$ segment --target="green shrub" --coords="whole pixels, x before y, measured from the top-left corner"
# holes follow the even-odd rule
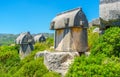
[[[50,47],[53,46],[53,40],[54,42],[53,38],[48,38],[47,37],[46,42],[37,43],[34,45],[35,49],[34,51],[39,51],[50,50]]]
[[[88,45],[90,50],[91,48],[96,41],[97,41],[99,37],[99,33],[93,33],[93,30],[97,27],[92,27],[88,29]]]
[[[104,54],[101,54],[99,55],[86,57],[86,56],[79,57],[75,58],[75,59],[74,63],[73,63],[65,77],[119,77],[120,75],[119,70],[120,72],[120,66],[119,68],[120,64],[119,59],[120,61],[120,59],[115,57],[111,58],[106,57]]]
[[[16,72],[14,76],[17,77],[34,77],[32,76],[37,77],[36,75],[38,75],[38,77],[40,77],[44,75],[44,74],[48,72],[48,71],[44,64],[43,63],[43,59],[40,58],[40,59],[29,61],[31,62],[26,63]]]
[[[107,29],[103,35],[99,36],[99,39],[97,36],[97,40],[94,41],[94,36],[92,37],[93,33],[92,35],[89,31],[89,45],[91,45],[91,50],[90,48],[91,53],[90,56],[87,57],[83,55],[83,56],[75,58],[75,59],[68,72],[66,75],[66,77],[119,77],[120,75],[119,70],[120,72],[120,57],[119,59],[120,55],[120,28],[118,27],[114,27]],[[93,41],[95,42],[92,42]]]
[[[45,77],[62,77],[57,73],[53,72],[49,72],[44,75],[42,76]],[[38,76],[37,75],[37,77],[38,77]]]
[[[43,58],[39,58],[35,60],[34,57],[36,53],[36,52],[41,51],[43,51],[50,48],[50,46],[53,46],[53,40],[52,38],[48,38],[46,42],[39,43],[35,44],[35,48],[34,51],[33,51],[26,57],[22,60],[20,60],[18,52],[19,48],[19,46],[18,45],[14,46],[1,46],[0,49],[0,77],[41,77],[45,76],[43,77],[50,75],[52,77],[60,77],[60,75],[56,73],[52,72],[48,72],[50,71],[45,67],[43,60]]]
[[[4,73],[8,73],[8,72],[11,68],[16,66],[16,64],[17,66],[20,61],[19,54],[18,56],[18,51],[16,46],[1,46],[0,49],[0,67],[1,67],[0,71],[4,74]]]
[[[104,32],[106,33],[100,37],[96,43],[95,42],[92,48],[91,47],[91,52],[93,55],[98,54],[104,53],[105,54],[110,57],[114,55],[114,56],[119,57],[120,57],[120,28],[118,27],[113,27],[108,29]]]

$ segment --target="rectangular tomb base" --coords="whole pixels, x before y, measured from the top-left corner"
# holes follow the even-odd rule
[[[71,63],[73,62],[75,57],[80,55],[77,53],[79,52],[51,52],[46,51],[42,52],[38,52],[35,56],[35,58],[42,57],[43,55],[44,59],[44,63],[49,70],[54,71],[58,73],[59,73],[64,77],[64,76],[67,72]]]
[[[83,54],[87,55],[87,56],[91,53],[85,52],[86,53],[81,53],[79,54],[78,52],[56,52],[42,51],[44,52],[40,52],[36,53],[35,58],[35,59],[39,57],[44,57],[44,63],[49,70],[59,73],[63,76],[61,77],[64,77],[68,70],[71,63],[73,62],[75,57],[80,56],[80,54]]]

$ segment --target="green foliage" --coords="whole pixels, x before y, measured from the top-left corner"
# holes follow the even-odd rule
[[[104,32],[106,33],[102,35],[98,37],[97,38],[95,41],[94,35],[92,39],[92,34],[89,32],[90,33],[88,37],[89,37],[89,42],[91,46],[90,51],[91,52],[90,56],[87,57],[83,55],[80,57],[75,58],[75,59],[68,72],[66,75],[66,77],[119,77],[120,75],[119,70],[120,72],[120,66],[119,68],[120,64],[120,28],[118,27],[112,27],[114,28],[110,28]],[[91,40],[95,42],[90,42]]]
[[[44,74],[43,77],[61,77],[58,73],[52,72],[51,72]]]
[[[18,51],[16,46],[11,46],[13,47],[7,46],[4,46],[0,47],[0,72],[5,73],[6,73],[13,67],[17,65],[18,65],[18,64],[20,60],[18,54],[18,52],[16,51]]]
[[[105,34],[100,36],[96,33],[92,33],[92,30],[95,28],[90,28],[88,31],[88,41],[91,54],[91,55],[87,57],[83,55],[80,57],[76,57],[67,74],[66,73],[66,77],[119,77],[120,75],[119,70],[120,72],[120,38],[120,28],[118,27],[114,28],[111,28],[105,31]],[[21,61],[18,54],[19,46],[1,46],[0,49],[0,77],[59,77],[61,76],[57,73],[47,70],[47,69],[44,64],[43,59],[42,57],[35,60],[34,57],[36,53],[37,52],[39,51],[50,50],[50,47],[53,46],[53,38],[47,38],[47,42],[37,43],[34,45],[35,49],[33,52],[22,60]]]
[[[97,27],[92,27],[88,29],[88,45],[90,50],[92,46],[92,45],[97,41],[99,37],[99,33],[93,33],[93,30]]]
[[[19,46],[18,45],[14,46],[1,46],[0,49],[0,77],[49,77],[47,76],[56,77],[60,77],[60,75],[54,72],[50,72],[45,66],[43,60],[43,58],[42,57],[35,60],[34,57],[36,53],[36,52],[45,50],[50,48],[51,44],[53,47],[53,40],[52,38],[48,38],[46,42],[39,43],[35,44],[35,50],[33,51],[26,57],[22,60],[20,60],[18,52],[19,48]]]
[[[118,27],[112,27],[114,28],[110,28],[104,32],[106,33],[100,37],[96,43],[95,43],[91,49],[91,53],[94,54],[92,55],[99,54],[103,53],[110,57],[114,55],[114,56],[119,57],[120,57],[120,28]]]
[[[119,68],[120,64],[120,59],[115,57],[110,58],[106,57],[103,53],[101,56],[101,54],[99,55],[86,57],[86,56],[79,57],[75,58],[75,60],[70,69],[66,75],[65,77],[119,77],[120,75],[119,70],[120,72],[120,66]]]
[[[10,34],[0,34],[0,45],[7,45],[14,44],[14,42],[18,35]]]
[[[36,77],[36,75],[39,77],[40,77],[46,73],[48,72],[48,71],[44,64],[43,63],[43,59],[39,58],[41,59],[33,60],[24,64],[14,75],[16,77],[22,77],[20,76],[25,77],[31,77],[35,76]]]
[[[38,43],[36,43],[34,47],[35,47],[35,51],[42,51],[46,49],[46,50],[50,50],[50,47],[53,46],[53,40],[54,42],[53,38],[48,38],[47,37],[46,42]]]

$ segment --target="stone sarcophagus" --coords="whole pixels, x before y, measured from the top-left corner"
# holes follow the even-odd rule
[[[37,34],[34,38],[34,41],[37,42],[42,42],[46,41],[46,39],[44,35],[42,34],[38,35]]]
[[[88,21],[83,11],[82,12],[82,8],[77,8],[75,9],[58,14],[53,20],[52,20],[50,28],[51,30],[55,30],[55,43],[54,47],[56,51],[67,51],[74,52],[72,51],[77,52],[83,52],[87,51],[88,45],[87,39],[87,35]]]
[[[17,42],[15,43],[20,45],[19,55],[20,53],[20,58],[22,59],[30,53],[34,48],[33,49],[34,40],[32,36],[29,32],[24,32],[26,33],[22,33],[17,37],[16,41]]]

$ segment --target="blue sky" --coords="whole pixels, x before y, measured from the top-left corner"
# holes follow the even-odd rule
[[[67,10],[79,7],[82,7],[89,21],[91,21],[93,19],[98,17],[99,15],[99,0],[0,0],[0,33],[9,33],[18,34],[22,32],[30,31],[32,33],[53,33],[54,31],[49,30],[50,23],[53,18],[59,13]]]

